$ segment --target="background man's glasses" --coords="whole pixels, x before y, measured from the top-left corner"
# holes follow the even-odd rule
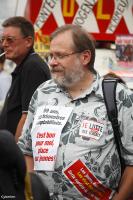
[[[6,37],[1,37],[0,40],[1,43],[4,43],[5,40],[8,44],[11,44],[15,42],[17,40],[19,40],[26,37],[17,38],[13,36],[8,36]]]

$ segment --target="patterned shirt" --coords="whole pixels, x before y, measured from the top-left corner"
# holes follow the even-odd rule
[[[62,131],[59,144],[56,163],[55,164],[55,169],[53,172],[45,171],[38,172],[42,178],[50,191],[51,199],[75,200],[84,199],[81,192],[75,186],[69,178],[64,175],[63,171],[67,166],[72,164],[75,160],[79,160],[86,166],[102,185],[114,191],[115,191],[119,183],[121,171],[120,163],[111,123],[108,119],[107,113],[103,97],[102,88],[102,78],[97,74],[91,86],[78,97],[73,100],[64,89],[59,87],[52,79],[40,85],[38,89],[35,92],[31,100],[29,108],[27,120],[24,126],[22,135],[19,140],[18,144],[24,154],[33,156],[32,147],[31,130],[37,108],[42,105],[63,106],[71,106],[73,109]],[[116,90],[116,99],[118,111],[118,119],[122,135],[121,139],[124,146],[127,150],[133,153],[133,92],[123,84],[118,83]],[[97,140],[92,137],[85,137],[79,134],[79,132],[81,125],[84,120],[90,121],[99,124],[103,124],[103,130],[101,135]],[[133,155],[129,155],[124,152],[122,154],[127,165],[133,165]]]

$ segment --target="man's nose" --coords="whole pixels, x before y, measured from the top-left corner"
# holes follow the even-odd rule
[[[50,66],[56,66],[58,63],[58,59],[57,58],[53,56],[50,60],[49,63]]]
[[[8,44],[7,40],[5,38],[1,43],[2,47],[9,45]]]

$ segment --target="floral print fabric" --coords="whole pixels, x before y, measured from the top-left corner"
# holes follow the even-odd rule
[[[29,108],[28,115],[23,131],[22,135],[19,140],[18,144],[24,154],[32,156],[32,147],[31,132],[32,125],[37,108],[42,105],[69,106],[73,108],[73,110],[61,134],[60,143],[58,150],[57,158],[54,172],[38,172],[49,189],[52,200],[76,200],[83,199],[83,197],[75,188],[67,178],[63,175],[63,169],[65,168],[75,160],[80,159],[91,171],[98,180],[105,186],[115,191],[118,185],[120,178],[121,171],[119,157],[114,139],[112,127],[110,122],[108,119],[106,108],[104,102],[102,91],[102,79],[97,75],[91,87],[80,96],[72,100],[65,90],[60,88],[51,80],[44,83],[36,90],[31,100]],[[118,120],[120,125],[121,135],[121,139],[125,148],[129,151],[133,153],[133,95],[132,91],[128,89],[125,85],[118,84],[117,89],[117,94],[116,98],[118,111]],[[83,121],[84,120],[90,120],[104,125],[104,129],[101,137],[97,140],[88,137],[84,137],[79,134],[79,130]],[[129,165],[133,165],[133,155],[128,155],[123,151],[123,157],[125,158],[125,162]]]

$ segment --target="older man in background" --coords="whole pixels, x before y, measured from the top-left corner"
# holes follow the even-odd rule
[[[46,80],[50,79],[50,74],[49,67],[33,49],[34,41],[34,29],[32,23],[23,17],[17,16],[8,19],[4,21],[2,25],[3,27],[3,32],[1,38],[1,44],[5,52],[5,57],[10,60],[16,63],[17,67],[15,69],[12,74],[12,83],[7,96],[0,118],[0,129],[6,129],[10,131],[15,136],[17,141],[19,136],[21,135],[21,131],[26,118],[29,104],[31,97],[36,89],[41,83],[46,81]]]

